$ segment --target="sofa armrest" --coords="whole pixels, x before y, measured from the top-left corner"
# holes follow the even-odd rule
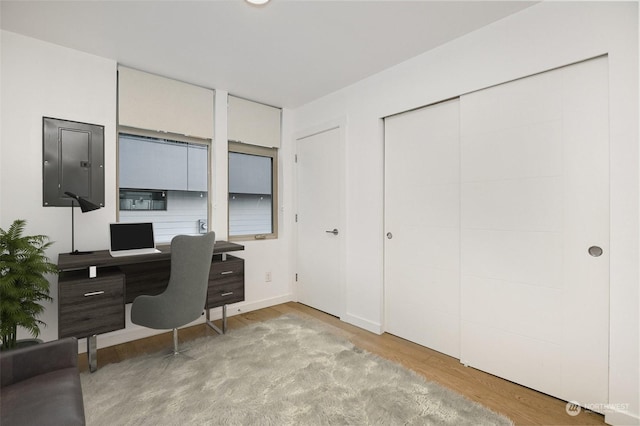
[[[56,370],[73,367],[77,367],[78,357],[78,349],[77,340],[74,336],[62,339],[53,341],[22,348],[0,352],[0,386],[4,387],[23,380],[45,373]]]

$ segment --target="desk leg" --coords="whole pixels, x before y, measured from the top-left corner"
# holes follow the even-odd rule
[[[222,330],[213,323],[210,319],[210,311],[207,307],[206,309],[206,324],[219,334],[225,334],[227,329],[227,305],[223,305],[222,307],[223,311],[222,322]]]
[[[87,337],[87,353],[88,359],[89,369],[91,373],[95,372],[97,369],[97,338],[96,334],[91,336]]]
[[[227,305],[223,305],[222,310],[223,308],[222,323],[223,327],[222,329],[223,333],[226,333],[227,329]]]

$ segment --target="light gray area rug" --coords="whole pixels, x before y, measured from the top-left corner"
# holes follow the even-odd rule
[[[232,331],[223,336],[206,337],[187,343],[189,360],[183,356],[166,358],[159,354],[149,355],[105,366],[93,374],[83,373],[81,377],[88,425],[406,425],[511,425],[509,420],[400,366],[357,348],[348,341],[330,333],[325,325],[291,315],[287,315]]]

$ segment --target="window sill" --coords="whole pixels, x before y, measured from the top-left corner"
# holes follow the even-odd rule
[[[245,242],[250,241],[255,241],[274,240],[278,238],[276,234],[261,234],[255,235],[245,235],[229,236],[227,241],[241,241]]]

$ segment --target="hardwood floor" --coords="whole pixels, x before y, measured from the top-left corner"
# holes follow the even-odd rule
[[[354,345],[409,368],[429,380],[437,382],[487,407],[508,417],[517,425],[604,425],[603,415],[583,410],[576,416],[569,416],[565,410],[566,402],[469,367],[465,367],[456,359],[389,334],[377,335],[345,323],[334,317],[301,304],[291,302],[234,316],[228,319],[229,330],[240,328],[252,323],[264,321],[285,314],[295,314],[303,317],[315,319],[327,325],[335,334],[350,340]],[[172,336],[170,332],[98,350],[98,367],[117,362],[146,353],[168,350],[172,347]],[[179,337],[181,342],[192,340],[199,337],[218,335],[204,324],[180,330]],[[86,357],[82,355],[79,361],[81,371],[88,371]]]

